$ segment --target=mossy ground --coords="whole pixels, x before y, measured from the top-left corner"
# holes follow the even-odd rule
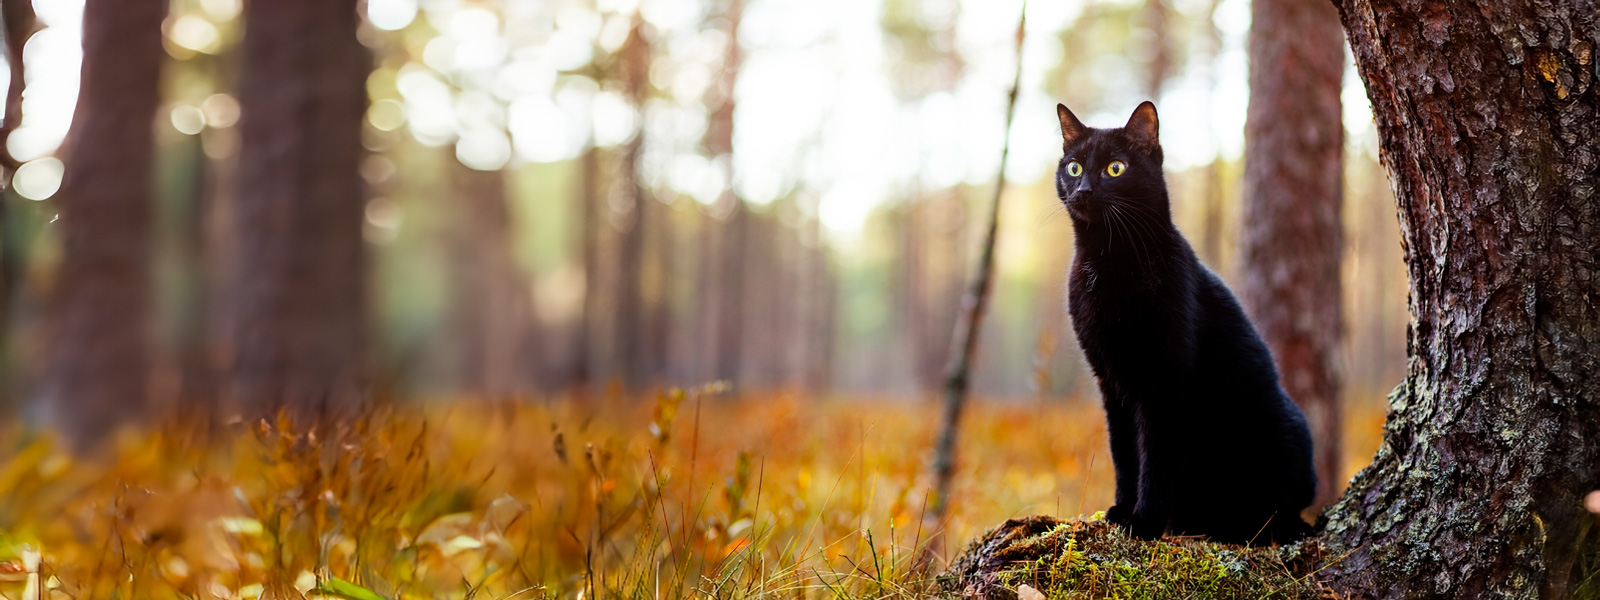
[[[1135,539],[1100,518],[1064,520],[1041,516],[1010,520],[976,539],[954,562],[939,584],[947,594],[996,600],[1015,600],[1019,587],[1026,584],[1053,600],[1277,599],[1284,600],[1337,598],[1317,581],[1316,571],[1323,562],[1323,551],[1315,539],[1288,546],[1272,547],[1227,546],[1196,540],[1168,538],[1154,542]]]

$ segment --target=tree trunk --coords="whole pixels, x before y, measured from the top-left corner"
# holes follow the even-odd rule
[[[80,448],[94,445],[119,424],[142,416],[149,373],[151,284],[150,279],[153,167],[153,120],[158,102],[162,57],[161,28],[168,4],[159,0],[90,0],[85,7],[82,74],[79,97],[66,151],[67,172],[59,194],[62,253],[51,308],[53,314],[39,396],[44,413]]]
[[[1171,78],[1176,61],[1172,31],[1173,10],[1168,0],[1145,0],[1139,18],[1152,34],[1152,51],[1144,75],[1144,91],[1150,100],[1160,102],[1167,82]]]
[[[19,164],[6,149],[10,134],[20,125],[22,98],[25,87],[25,66],[22,59],[25,44],[38,29],[37,20],[30,0],[0,0],[0,18],[3,22],[6,59],[9,66],[9,85],[5,98],[3,119],[0,123],[0,189],[5,190],[0,196],[0,396],[12,399],[15,391],[10,352],[11,312],[18,296],[23,260],[23,245],[18,239],[17,217],[12,212],[12,203],[23,201],[12,188],[12,178]],[[0,410],[13,410],[17,408],[13,400],[0,400]]]
[[[624,146],[612,195],[611,205],[617,216],[619,257],[614,338],[616,373],[629,390],[638,391],[649,383],[646,332],[649,320],[644,285],[646,274],[646,240],[653,222],[654,203],[639,176],[645,137],[644,117],[651,88],[649,71],[652,60],[650,44],[643,19],[636,14],[626,41],[619,51],[620,66],[626,94],[640,116],[639,127],[633,139]]]
[[[449,246],[452,257],[451,339],[454,345],[455,383],[458,389],[492,401],[505,401],[530,388],[533,362],[528,355],[533,316],[528,275],[517,262],[513,250],[513,216],[508,205],[506,175],[502,170],[482,171],[472,169],[449,157],[451,182]]]
[[[1343,126],[1340,100],[1344,45],[1336,10],[1329,4],[1296,0],[1254,0],[1249,45],[1251,72],[1243,189],[1242,300],[1276,359],[1285,390],[1305,411],[1313,436],[1315,466],[1318,479],[1315,507],[1330,504],[1340,489],[1339,404],[1341,381],[1337,357],[1344,325],[1341,304]]]
[[[247,3],[242,53],[241,112],[241,148],[236,217],[238,237],[235,292],[234,362],[230,393],[247,415],[266,416],[285,408],[304,417],[355,404],[362,384],[366,322],[364,253],[362,235],[364,200],[358,172],[369,56],[356,39],[356,0],[279,0]]]
[[[1595,557],[1600,551],[1595,519],[1581,508],[1583,498],[1600,480],[1600,260],[1600,197],[1600,92],[1595,85],[1600,6],[1595,0],[1549,3],[1418,2],[1410,0],[1343,0],[1340,12],[1375,114],[1385,164],[1394,183],[1410,284],[1409,374],[1393,395],[1383,446],[1329,513],[1325,536],[1351,554],[1333,567],[1336,581],[1357,598],[1593,598],[1597,584]]]
[[[580,217],[580,252],[584,276],[584,296],[581,312],[573,328],[572,361],[571,375],[567,383],[583,400],[587,400],[593,373],[592,344],[595,322],[599,319],[600,305],[600,287],[603,277],[600,261],[600,249],[603,220],[601,211],[604,194],[600,171],[600,150],[590,146],[579,158],[579,193],[576,198],[578,205],[574,213]]]

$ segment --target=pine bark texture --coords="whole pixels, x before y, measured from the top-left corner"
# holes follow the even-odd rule
[[[241,145],[236,217],[237,249],[231,396],[249,416],[269,416],[284,408],[305,417],[355,403],[363,376],[363,352],[366,327],[364,254],[362,232],[364,197],[357,170],[362,153],[361,128],[367,101],[364,86],[371,60],[356,38],[358,16],[356,0],[277,0],[246,3],[246,33],[242,44]]]
[[[1251,63],[1244,174],[1241,254],[1243,303],[1274,355],[1285,391],[1303,408],[1312,431],[1318,484],[1315,506],[1326,506],[1341,489],[1339,402],[1341,379],[1337,356],[1344,327],[1341,301],[1343,128],[1340,96],[1342,79],[1344,38],[1336,10],[1331,4],[1298,0],[1253,0],[1248,48]]]
[[[149,374],[151,286],[148,264],[151,253],[154,117],[159,100],[160,69],[163,58],[161,26],[168,4],[160,0],[91,0],[85,6],[82,75],[76,111],[65,150],[66,174],[59,192],[61,255],[51,306],[52,315],[39,397],[44,415],[80,448],[95,444],[119,424],[143,416]]]
[[[1593,0],[1547,3],[1392,0],[1344,0],[1339,9],[1375,114],[1384,160],[1395,188],[1410,285],[1409,373],[1393,394],[1383,446],[1327,516],[1326,539],[1351,553],[1331,568],[1336,582],[1357,598],[1572,598],[1595,596],[1595,557],[1600,548],[1594,517],[1581,508],[1581,497],[1600,483],[1600,269],[1595,253],[1600,244],[1600,92],[1596,89],[1600,4]]]

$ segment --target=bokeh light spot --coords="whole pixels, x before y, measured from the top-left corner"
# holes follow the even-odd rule
[[[13,184],[18,194],[31,200],[40,201],[50,198],[59,190],[64,173],[64,164],[56,157],[45,157],[22,164],[16,171],[13,177]]]
[[[416,0],[369,0],[367,4],[367,18],[372,25],[380,29],[392,31],[404,28],[414,20],[418,8]]]
[[[369,108],[367,117],[370,124],[377,129],[384,131],[392,131],[404,125],[405,121],[404,107],[398,102],[388,99],[375,101]]]
[[[224,93],[218,93],[207,97],[199,107],[204,114],[205,123],[208,127],[227,128],[233,126],[238,121],[240,114],[239,104],[232,96]]]
[[[211,22],[197,15],[184,15],[173,22],[168,33],[169,38],[180,47],[198,52],[210,54],[216,51],[219,38],[218,30]]]
[[[173,108],[170,115],[171,123],[176,130],[186,135],[194,135],[199,133],[206,127],[206,120],[205,115],[200,108],[186,104],[180,104]]]

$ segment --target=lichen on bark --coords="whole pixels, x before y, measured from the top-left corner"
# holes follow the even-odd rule
[[[1600,543],[1592,533],[1595,518],[1580,507],[1581,496],[1600,484],[1600,377],[1600,259],[1600,207],[1593,202],[1600,171],[1600,92],[1596,92],[1593,49],[1600,40],[1600,4],[1592,0],[1531,4],[1404,0],[1344,0],[1337,5],[1374,112],[1384,162],[1394,186],[1410,282],[1409,373],[1392,399],[1383,446],[1328,513],[1324,541],[1350,557],[1328,570],[1338,589],[1356,598],[1593,598]]]

